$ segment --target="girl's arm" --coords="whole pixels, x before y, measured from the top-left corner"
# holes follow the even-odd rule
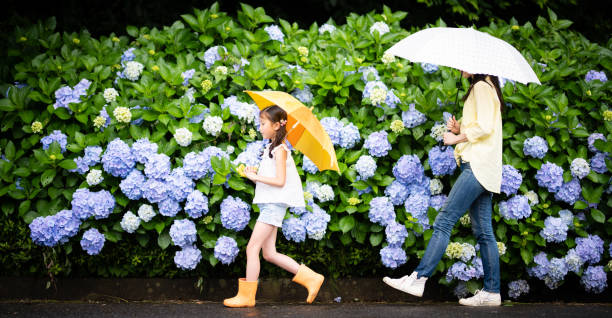
[[[269,185],[281,187],[284,186],[286,177],[286,166],[287,154],[286,150],[281,147],[275,151],[277,152],[276,160],[276,177],[270,177],[262,176],[252,173],[247,173],[247,177],[251,180],[255,182],[259,181]]]

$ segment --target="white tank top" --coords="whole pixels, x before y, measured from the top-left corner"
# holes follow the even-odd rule
[[[284,203],[292,207],[305,207],[305,200],[301,181],[294,161],[292,157],[291,152],[285,144],[281,144],[272,150],[273,158],[270,158],[268,150],[271,144],[268,144],[265,149],[259,165],[257,175],[269,177],[276,177],[276,150],[282,147],[287,151],[285,184],[281,187],[269,185],[262,182],[256,182],[255,195],[253,201],[254,204],[259,203]]]

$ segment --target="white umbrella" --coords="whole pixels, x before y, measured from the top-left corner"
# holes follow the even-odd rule
[[[486,33],[469,28],[434,27],[419,31],[405,38],[389,48],[386,52],[409,60],[413,62],[429,63],[451,67],[474,74],[487,74],[510,79],[525,84],[531,82],[541,84],[536,75],[521,53],[508,43]]]

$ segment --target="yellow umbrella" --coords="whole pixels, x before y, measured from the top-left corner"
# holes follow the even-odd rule
[[[297,149],[307,156],[317,167],[320,171],[327,170],[334,170],[340,173],[335,152],[331,139],[312,111],[291,95],[287,93],[279,91],[246,91],[255,102],[260,110],[272,105],[277,105],[287,112],[288,116],[287,121],[287,138],[293,147]]]

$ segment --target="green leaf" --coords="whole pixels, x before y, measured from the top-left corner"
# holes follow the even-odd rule
[[[158,242],[158,246],[162,248],[164,250],[169,246],[171,242],[171,238],[168,232],[165,232],[160,235],[159,236],[157,242]]]
[[[352,215],[348,215],[343,217],[342,217],[339,222],[339,226],[343,233],[345,233],[351,230],[355,225],[355,220],[353,216]]]
[[[43,187],[45,187],[50,184],[53,180],[56,174],[56,170],[54,169],[47,169],[41,176],[41,183]]]
[[[525,248],[521,248],[520,251],[521,257],[525,265],[529,265],[531,262],[533,258],[532,252]]]
[[[383,238],[383,233],[371,233],[369,238],[370,242],[370,244],[374,247],[378,246],[382,242]]]
[[[591,215],[596,222],[601,223],[603,224],[605,221],[605,216],[601,211],[596,209],[592,209],[591,211]]]
[[[77,169],[77,165],[73,159],[66,159],[62,161],[57,165],[67,170]]]
[[[14,143],[10,140],[9,140],[4,150],[5,154],[5,157],[10,161],[14,159],[15,157],[15,147]]]

